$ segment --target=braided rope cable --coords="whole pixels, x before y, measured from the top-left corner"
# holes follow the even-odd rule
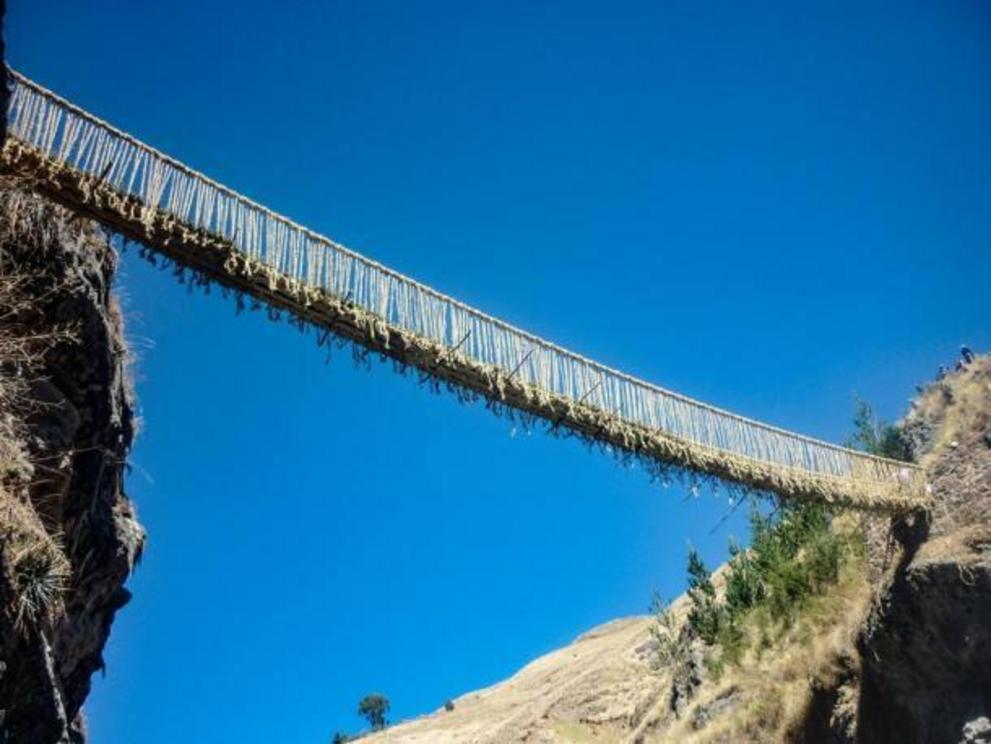
[[[745,417],[657,386],[586,358],[474,308],[360,254],[261,205],[129,135],[11,69],[13,88],[7,114],[10,132],[57,163],[101,179],[144,204],[149,213],[161,208],[192,228],[215,234],[229,241],[247,257],[308,286],[318,287],[367,309],[384,322],[435,341],[468,358],[562,397],[715,449],[816,474],[887,483],[919,474],[916,466],[848,449]]]

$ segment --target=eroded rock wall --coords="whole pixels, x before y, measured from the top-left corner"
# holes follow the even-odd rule
[[[910,542],[897,570],[877,598],[859,641],[862,660],[862,691],[858,708],[858,742],[991,742],[991,633],[991,357],[984,356],[930,386],[916,402],[903,425],[914,446],[917,458],[926,465],[935,503],[927,526],[928,539],[916,547]]]
[[[8,299],[4,321],[10,333],[51,337],[34,366],[8,364],[6,372],[25,386],[23,398],[0,412],[11,424],[6,435],[18,439],[7,443],[2,490],[10,515],[17,509],[45,532],[69,562],[56,610],[48,617],[20,623],[12,612],[0,612],[0,742],[79,742],[85,740],[82,707],[89,692],[91,674],[103,667],[103,651],[115,614],[131,597],[123,585],[139,558],[145,535],[123,490],[123,470],[135,430],[121,318],[111,291],[117,259],[108,239],[84,222],[7,182],[0,189],[0,273],[18,278],[16,310]],[[6,595],[17,592],[14,564],[19,555],[12,539],[0,546],[0,567],[7,578]]]

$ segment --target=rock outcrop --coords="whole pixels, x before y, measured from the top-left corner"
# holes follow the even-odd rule
[[[139,558],[145,536],[123,491],[123,471],[134,428],[121,319],[111,292],[117,258],[108,240],[86,223],[7,181],[0,190],[0,273],[6,293],[0,299],[0,324],[16,354],[0,362],[0,416],[0,600],[0,742],[40,744],[84,741],[83,707],[93,672],[103,667],[102,653],[115,613],[130,597],[123,584]]]

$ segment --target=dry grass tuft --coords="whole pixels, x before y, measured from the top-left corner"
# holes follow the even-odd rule
[[[64,611],[63,598],[71,573],[70,566],[58,538],[47,533],[33,509],[5,492],[0,491],[0,559],[4,563],[10,594],[2,610],[19,631],[24,632],[54,623]]]

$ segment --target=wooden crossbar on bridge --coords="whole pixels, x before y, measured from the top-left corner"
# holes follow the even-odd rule
[[[856,451],[774,427],[683,396],[588,359],[484,313],[363,256],[264,207],[132,137],[12,70],[12,90],[7,114],[8,134],[0,163],[6,172],[25,176],[46,196],[212,279],[443,381],[460,387],[647,460],[790,498],[828,501],[863,509],[902,511],[928,504],[924,475],[918,467]]]

